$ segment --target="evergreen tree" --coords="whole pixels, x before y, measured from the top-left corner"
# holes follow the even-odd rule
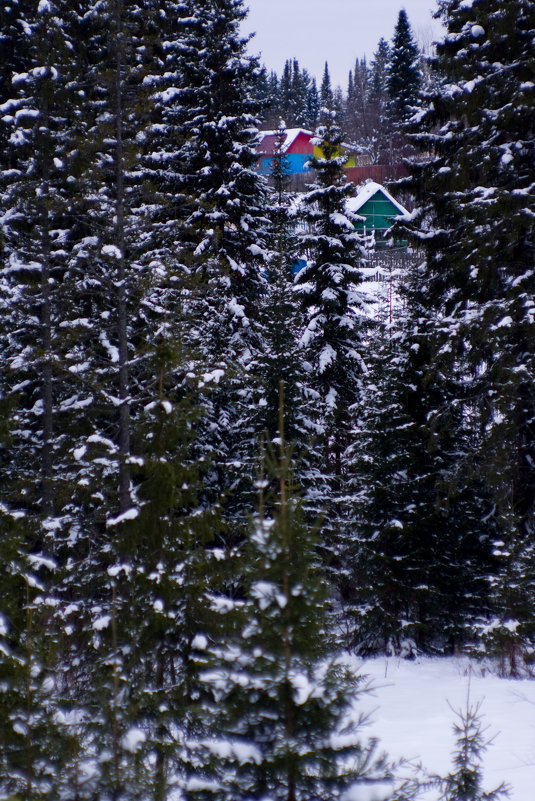
[[[294,59],[292,70],[292,90],[295,107],[295,113],[294,124],[298,127],[305,127],[307,124],[307,105],[310,88],[310,77],[306,69],[301,70],[297,59]]]
[[[325,64],[319,95],[320,107],[323,111],[323,109],[333,110],[334,98],[333,90],[332,88],[330,74],[327,61]]]
[[[390,60],[390,47],[385,39],[381,37],[370,65],[370,71],[368,104],[370,121],[369,126],[369,138],[368,151],[373,163],[388,164],[391,159],[392,131],[392,123],[388,92],[388,67]]]
[[[399,13],[391,46],[388,76],[388,92],[396,118],[400,121],[406,120],[411,114],[411,110],[418,102],[418,96],[421,85],[421,72],[419,64],[419,50],[413,35],[406,11],[402,9]]]
[[[318,515],[328,507],[328,519],[333,528],[328,537],[329,558],[334,569],[339,569],[341,542],[348,533],[349,524],[341,522],[350,514],[353,503],[348,450],[352,440],[353,414],[359,399],[362,377],[365,371],[363,355],[365,326],[362,299],[358,286],[361,280],[360,269],[364,252],[361,236],[355,231],[353,215],[346,212],[346,200],[353,192],[353,186],[347,182],[343,169],[347,156],[341,153],[342,134],[333,112],[324,111],[324,125],[318,127],[315,143],[321,148],[322,156],[311,160],[311,166],[316,171],[317,181],[303,197],[303,219],[307,227],[300,237],[302,247],[307,254],[307,265],[297,276],[297,285],[301,300],[305,325],[301,340],[302,353],[309,366],[308,389],[311,398],[316,398],[316,410],[310,426],[317,436],[315,455],[309,466],[307,497]]]
[[[350,704],[359,696],[361,679],[352,675],[333,651],[335,644],[329,635],[325,603],[329,591],[318,569],[315,536],[306,524],[301,505],[294,492],[290,455],[283,431],[283,402],[281,397],[278,453],[269,457],[267,480],[260,476],[260,510],[255,520],[246,558],[245,591],[239,636],[221,645],[216,658],[224,664],[210,675],[220,691],[216,736],[222,743],[211,746],[219,756],[217,768],[219,787],[197,797],[244,799],[270,798],[293,801],[309,798],[332,798],[350,785],[369,784],[390,777],[384,759],[377,758],[375,741],[361,742],[360,721],[351,720]],[[274,498],[264,492],[271,479],[276,485]],[[343,730],[343,737],[332,736]]]
[[[458,721],[453,727],[456,738],[456,750],[454,756],[455,769],[446,778],[437,780],[441,790],[440,801],[493,801],[509,796],[508,788],[503,784],[490,791],[484,791],[482,785],[481,760],[490,743],[485,738],[485,730],[482,725],[480,710],[481,704],[471,704],[468,697],[465,710],[458,712]]]
[[[370,94],[370,74],[365,58],[356,61],[354,71],[351,75],[351,83],[348,87],[345,120],[345,129],[353,142],[363,148],[369,149],[370,141],[372,134],[369,100]]]
[[[454,375],[446,382],[438,372],[430,374],[432,353],[429,342],[437,320],[430,312],[420,266],[412,265],[395,282],[396,310],[392,318],[376,327],[370,348],[369,367],[370,373],[362,403],[362,443],[357,470],[362,477],[362,493],[359,498],[361,540],[353,543],[353,560],[344,594],[352,639],[363,653],[383,651],[409,657],[419,650],[452,653],[466,641],[469,630],[489,608],[488,576],[494,567],[492,526],[480,519],[491,513],[491,502],[469,464],[459,461],[459,453],[470,454],[477,443],[465,406],[453,397]],[[447,392],[452,392],[449,403],[444,402]],[[434,416],[439,405],[441,418]]]
[[[383,37],[379,41],[370,66],[370,99],[380,103],[385,103],[388,97],[388,65],[390,61],[390,47],[387,41]]]
[[[73,517],[67,507],[73,491],[69,432],[76,416],[76,375],[68,369],[69,329],[73,320],[69,297],[69,258],[74,243],[73,226],[79,206],[68,176],[76,172],[79,159],[75,132],[80,106],[76,83],[75,34],[77,15],[66,3],[15,3],[4,10],[9,24],[2,32],[2,47],[10,60],[2,77],[3,135],[7,144],[1,151],[2,213],[2,243],[0,316],[3,336],[0,346],[0,403],[9,421],[7,433],[2,432],[0,482],[2,541],[6,555],[3,601],[5,611],[6,660],[2,668],[7,703],[5,773],[8,791],[33,798],[59,796],[69,755],[60,731],[68,705],[62,695],[61,662],[64,633],[56,627],[53,612],[58,608],[57,574],[59,550],[56,546]]]
[[[289,58],[285,63],[282,75],[280,81],[280,93],[278,110],[280,115],[291,127],[295,122],[296,109],[294,99],[292,80],[292,62]]]
[[[32,553],[28,553],[28,541],[35,537],[35,529],[30,521],[20,513],[11,513],[3,505],[0,509],[0,583],[2,587],[2,601],[0,617],[0,792],[8,798],[51,799],[61,797],[63,773],[71,755],[72,742],[61,725],[63,708],[58,690],[57,661],[57,642],[48,620],[51,598],[49,594],[51,572],[56,563],[35,548]]]
[[[200,343],[207,376],[205,383],[217,382],[215,390],[208,392],[202,401],[206,410],[206,450],[212,455],[214,491],[228,494],[229,512],[235,537],[241,523],[246,496],[246,479],[255,435],[253,417],[260,398],[260,390],[254,376],[262,339],[257,313],[264,286],[261,270],[267,222],[264,208],[265,186],[254,169],[257,106],[251,97],[252,81],[257,61],[245,55],[247,41],[239,36],[238,26],[246,13],[241,2],[206,0],[193,5],[183,24],[183,58],[181,64],[180,101],[184,141],[180,156],[183,167],[183,188],[190,198],[191,210],[184,229],[185,262],[194,271],[198,284],[195,294],[194,329]]]
[[[298,263],[299,245],[296,227],[295,195],[290,190],[291,171],[285,149],[286,129],[281,119],[275,140],[271,173],[272,190],[270,194],[270,232],[267,265],[268,280],[262,304],[264,323],[264,346],[260,361],[260,372],[264,386],[266,406],[261,411],[265,429],[270,439],[277,435],[278,427],[279,385],[283,380],[288,400],[287,429],[291,442],[295,439],[302,414],[299,386],[302,378],[302,367],[297,353],[301,318],[294,290],[294,271]]]
[[[258,70],[254,78],[253,97],[260,105],[263,124],[266,128],[276,127],[278,119],[278,105],[279,101],[278,90],[279,86],[276,72],[272,71],[268,74],[267,68],[263,64]]]
[[[320,106],[319,95],[315,78],[312,78],[307,98],[306,109],[306,118],[305,116],[306,127],[311,130],[315,130],[319,119],[319,110]]]
[[[425,247],[426,269],[422,277],[429,307],[441,321],[431,336],[430,375],[460,377],[454,388],[450,385],[432,414],[438,427],[452,419],[445,411],[455,403],[464,407],[464,418],[476,433],[476,448],[470,453],[458,451],[459,463],[471,464],[483,479],[496,511],[484,523],[494,528],[498,541],[496,553],[503,565],[493,579],[497,618],[484,628],[509,663],[509,670],[518,671],[521,644],[532,637],[531,597],[530,593],[533,513],[533,358],[530,269],[533,257],[533,224],[530,209],[533,173],[532,89],[525,83],[531,68],[530,38],[535,27],[535,7],[530,1],[511,4],[442,2],[441,13],[449,34],[437,50],[439,71],[445,75],[444,85],[426,99],[426,110],[412,139],[422,150],[433,153],[433,159],[414,167],[412,187],[422,205],[415,223],[425,229],[420,240]],[[473,495],[472,502],[476,510],[481,499]],[[482,77],[472,84],[475,72]]]
[[[66,168],[72,167],[74,142],[70,127],[77,110],[76,98],[69,82],[71,43],[66,19],[60,17],[61,10],[50,4],[35,11],[22,7],[15,27],[29,31],[25,39],[11,41],[14,62],[26,65],[26,72],[12,75],[6,90],[12,96],[4,105],[3,124],[9,134],[9,143],[2,155],[3,256],[2,273],[3,302],[1,308],[4,337],[0,350],[3,364],[1,394],[14,406],[9,445],[11,467],[2,480],[4,496],[10,505],[16,495],[25,510],[50,516],[61,509],[60,466],[65,457],[59,414],[60,404],[70,396],[72,383],[64,372],[61,324],[65,311],[64,277],[68,267],[68,241],[72,219],[71,197],[65,178]]]

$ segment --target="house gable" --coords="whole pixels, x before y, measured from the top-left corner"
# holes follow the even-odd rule
[[[361,219],[355,222],[355,229],[366,234],[374,234],[377,248],[384,248],[388,243],[385,237],[386,232],[391,228],[394,218],[409,213],[382,185],[370,181],[361,188],[356,197],[350,198],[347,202],[348,211],[358,214]],[[407,243],[405,239],[394,239],[394,247],[406,247]]]
[[[370,181],[359,192],[356,197],[349,199],[347,205],[348,210],[366,219],[356,223],[357,230],[375,231],[382,234],[392,226],[393,218],[408,213],[406,209],[392,197],[388,191],[381,185]]]

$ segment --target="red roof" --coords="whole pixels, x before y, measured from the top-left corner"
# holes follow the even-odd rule
[[[313,155],[313,147],[311,143],[313,136],[312,132],[301,129],[289,129],[285,131],[286,137],[283,148],[283,152],[288,154],[301,153]],[[276,130],[263,132],[263,137],[257,148],[258,154],[264,157],[269,157],[273,156],[274,151],[278,134]]]

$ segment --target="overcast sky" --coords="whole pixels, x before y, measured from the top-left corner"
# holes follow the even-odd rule
[[[257,32],[249,48],[255,54],[260,53],[262,62],[270,69],[275,69],[280,75],[285,59],[294,57],[320,80],[323,73],[324,61],[328,61],[333,85],[340,84],[345,90],[349,70],[353,68],[356,58],[365,55],[370,60],[381,36],[391,41],[400,8],[405,8],[417,40],[427,45],[440,36],[440,25],[431,15],[437,4],[432,0],[245,0],[245,5],[249,7],[249,15],[244,27],[245,32]]]

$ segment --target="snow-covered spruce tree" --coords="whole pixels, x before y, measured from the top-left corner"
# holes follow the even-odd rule
[[[298,127],[307,127],[309,123],[309,111],[308,104],[311,85],[311,77],[306,69],[301,69],[297,59],[293,59],[293,65],[292,82],[294,94],[296,98],[296,115],[295,122]]]
[[[438,373],[431,373],[432,348],[430,343],[438,321],[429,309],[423,267],[416,262],[398,279],[396,312],[391,321],[374,329],[369,355],[369,376],[362,402],[363,433],[356,463],[363,487],[359,502],[361,524],[359,540],[354,542],[353,579],[349,584],[345,605],[351,641],[363,654],[384,651],[410,657],[417,650],[452,653],[466,641],[468,631],[488,607],[488,575],[493,566],[491,528],[480,519],[491,511],[492,506],[470,465],[459,456],[470,454],[477,441],[469,426],[464,407],[452,393],[461,377],[450,375],[447,381]],[[442,409],[440,421],[436,416],[436,408]]]
[[[388,90],[388,64],[390,57],[390,48],[386,39],[380,39],[366,75],[362,69],[364,65],[355,66],[355,76],[360,73],[360,84],[365,77],[366,92],[357,92],[358,81],[354,78],[354,85],[351,104],[348,97],[348,131],[350,140],[358,134],[355,140],[365,147],[373,164],[387,164],[392,158],[392,121],[389,103]],[[360,94],[361,104],[355,107],[355,99]],[[351,127],[351,117],[354,121]],[[364,112],[364,119],[360,118]]]
[[[57,687],[57,641],[49,625],[50,598],[48,591],[50,572],[55,566],[51,559],[38,551],[28,553],[28,542],[34,540],[32,523],[21,512],[12,512],[2,504],[0,508],[0,584],[2,591],[0,606],[0,793],[7,798],[25,798],[43,801],[60,797],[62,774],[73,750],[79,747],[61,726],[62,706]]]
[[[266,406],[261,407],[261,428],[266,431],[270,439],[276,436],[278,429],[279,385],[282,380],[286,389],[287,407],[286,425],[288,440],[295,441],[303,416],[303,399],[300,392],[303,373],[298,351],[298,344],[301,328],[301,316],[294,288],[294,272],[298,263],[299,245],[297,229],[298,219],[294,194],[289,191],[290,169],[285,147],[287,137],[284,123],[281,119],[275,140],[271,173],[271,187],[269,197],[269,209],[270,227],[266,265],[268,280],[262,300],[262,313],[264,324],[264,345],[259,364],[260,373],[264,389]]]
[[[140,400],[129,363],[139,343],[137,305],[141,296],[139,255],[143,244],[142,229],[134,209],[139,192],[132,193],[131,171],[137,164],[138,143],[133,145],[141,124],[143,61],[148,49],[148,36],[141,51],[142,24],[150,25],[148,13],[141,22],[140,8],[129,4],[127,12],[121,2],[85,3],[64,28],[72,35],[70,86],[83,108],[83,114],[73,114],[71,143],[63,169],[63,186],[69,200],[70,223],[64,255],[66,266],[61,287],[61,309],[57,323],[61,333],[61,369],[55,384],[63,396],[70,390],[59,410],[63,415],[60,441],[67,455],[63,464],[55,463],[68,487],[68,495],[56,499],[61,511],[60,525],[48,526],[47,544],[57,559],[54,624],[62,633],[59,671],[62,696],[73,713],[66,718],[78,721],[84,757],[61,773],[65,786],[77,786],[77,774],[85,776],[86,784],[79,791],[81,798],[93,791],[86,768],[98,742],[105,744],[104,727],[92,741],[84,721],[101,719],[91,704],[93,687],[108,688],[111,699],[116,689],[108,679],[107,651],[95,647],[101,620],[113,620],[112,608],[120,609],[119,599],[114,597],[107,569],[115,564],[120,543],[110,523],[121,513],[133,514],[135,499],[130,472],[133,408]],[[100,781],[107,766],[104,758],[93,778]],[[133,636],[130,630],[119,645]],[[114,658],[113,668],[118,670],[119,660]],[[80,108],[74,102],[66,108]],[[134,217],[137,231],[133,237]]]
[[[0,155],[2,191],[2,244],[0,320],[3,334],[0,346],[0,399],[9,419],[8,434],[3,436],[0,469],[0,494],[4,512],[2,521],[4,545],[12,547],[11,537],[18,537],[7,572],[21,570],[21,582],[11,581],[3,602],[21,612],[7,623],[12,665],[20,666],[3,685],[14,701],[25,692],[24,709],[12,717],[13,730],[25,747],[17,756],[8,747],[6,760],[14,759],[7,774],[13,780],[13,765],[18,763],[19,786],[10,786],[31,798],[49,794],[57,798],[68,752],[56,729],[51,741],[49,723],[61,720],[63,707],[60,692],[50,674],[57,678],[62,635],[51,618],[58,601],[55,596],[56,573],[37,567],[52,564],[50,557],[63,526],[64,507],[72,495],[68,430],[74,418],[72,400],[77,379],[68,370],[64,327],[68,318],[66,289],[75,205],[67,178],[76,160],[77,138],[72,130],[80,107],[74,84],[72,10],[65,2],[11,4],[11,23],[2,32],[3,50],[10,57],[11,73],[2,85],[3,100],[2,137],[7,143]]]
[[[370,82],[371,74],[365,58],[356,60],[354,70],[349,73],[347,94],[344,112],[344,128],[347,136],[351,142],[369,150],[371,144],[372,126],[375,116],[370,105]]]
[[[3,337],[0,347],[2,366],[0,393],[12,404],[9,470],[2,479],[1,489],[11,502],[17,495],[19,506],[48,516],[59,510],[64,499],[60,486],[64,451],[59,413],[60,403],[69,397],[72,382],[61,365],[62,337],[61,326],[65,296],[63,285],[68,266],[68,242],[73,215],[65,175],[75,143],[70,127],[78,105],[70,83],[70,52],[72,48],[64,9],[49,3],[34,9],[22,5],[12,27],[26,30],[25,38],[15,37],[10,43],[12,62],[25,67],[23,73],[13,73],[3,91],[10,96],[3,106],[2,126],[7,143],[2,152],[2,300],[1,309]]]
[[[298,59],[286,60],[280,83],[280,93],[277,104],[279,114],[290,128],[307,124],[308,114],[308,96],[310,88],[311,80],[307,70],[301,70]]]
[[[223,583],[223,575],[211,546],[219,527],[215,512],[202,506],[202,479],[195,455],[195,427],[198,414],[184,374],[187,369],[181,355],[180,367],[172,369],[175,357],[176,318],[171,318],[172,331],[161,340],[150,361],[155,368],[152,400],[148,402],[142,419],[137,420],[134,439],[139,461],[132,469],[138,503],[138,517],[123,520],[110,528],[115,562],[106,569],[111,601],[102,604],[99,617],[94,620],[95,633],[92,644],[96,658],[104,661],[90,694],[95,711],[88,731],[92,735],[89,753],[95,756],[100,771],[93,783],[100,795],[125,798],[149,797],[157,801],[168,798],[173,789],[185,786],[196,769],[191,760],[193,736],[210,735],[200,725],[199,705],[204,701],[204,691],[198,677],[197,655],[199,636],[212,636],[216,622],[208,597],[216,592],[215,575]]]
[[[383,38],[381,38],[374,53],[373,58],[370,64],[370,84],[369,93],[371,101],[383,104],[388,100],[388,66],[390,59],[390,47],[387,41]]]
[[[315,130],[318,124],[320,104],[319,97],[319,93],[317,87],[316,79],[312,78],[308,94],[307,102],[306,125],[310,130]]]
[[[185,203],[180,191],[181,172],[175,156],[181,140],[171,102],[178,78],[176,63],[181,37],[177,30],[183,9],[167,3],[166,16],[175,22],[164,30],[150,5],[110,3],[90,7],[80,23],[80,52],[86,68],[83,159],[78,179],[84,198],[71,265],[74,303],[85,312],[74,328],[78,335],[69,354],[87,410],[70,441],[77,472],[77,484],[72,503],[74,520],[68,541],[62,543],[61,614],[69,631],[70,662],[63,668],[64,683],[79,707],[84,757],[79,767],[86,780],[79,790],[79,798],[166,798],[187,772],[187,750],[180,745],[190,728],[196,691],[191,656],[192,642],[208,617],[203,611],[214,560],[208,545],[217,530],[212,511],[204,505],[197,444],[199,363],[191,346],[191,288],[187,269],[178,257]]]
[[[413,168],[413,188],[421,207],[414,224],[425,229],[420,237],[426,256],[425,283],[429,306],[441,320],[432,337],[431,368],[433,376],[461,375],[463,379],[433,414],[437,427],[446,419],[445,404],[462,403],[464,416],[477,435],[473,454],[459,454],[460,460],[471,460],[491,493],[496,510],[486,523],[496,528],[500,543],[496,550],[503,565],[495,578],[496,619],[486,628],[515,672],[520,646],[532,638],[532,537],[534,514],[534,370],[533,261],[533,152],[534,148],[531,38],[535,29],[535,4],[521,1],[505,4],[484,0],[468,4],[452,0],[439,5],[448,33],[437,54],[438,69],[445,77],[443,85],[426,99],[425,111],[417,120],[412,142],[424,151],[434,153],[433,159]]]
[[[356,676],[336,654],[336,643],[328,624],[327,604],[330,591],[320,569],[317,552],[317,527],[308,527],[294,481],[290,450],[285,441],[283,401],[281,390],[279,438],[275,449],[268,448],[264,474],[259,476],[260,502],[244,557],[244,596],[238,604],[238,628],[226,641],[215,644],[213,667],[206,674],[206,680],[216,688],[217,710],[215,714],[214,738],[207,746],[215,756],[213,784],[190,795],[196,798],[240,800],[269,798],[285,801],[338,798],[348,786],[389,780],[389,769],[385,759],[377,754],[375,740],[362,740],[362,723],[356,705],[363,690],[361,677]]]
[[[267,221],[264,208],[265,184],[255,170],[256,115],[258,106],[252,95],[257,64],[255,59],[246,55],[247,40],[240,36],[239,25],[246,13],[241,0],[204,0],[185,4],[190,14],[183,20],[183,33],[180,92],[176,101],[181,105],[183,138],[181,152],[184,191],[191,201],[191,210],[183,234],[183,261],[193,272],[197,282],[194,294],[194,320],[191,329],[196,332],[206,371],[206,392],[201,399],[205,412],[206,430],[205,449],[211,456],[213,468],[206,481],[215,492],[226,494],[231,540],[245,521],[248,490],[255,439],[253,417],[262,393],[255,375],[257,358],[262,341],[258,310],[265,283],[261,270]]]
[[[394,112],[394,116],[400,121],[406,120],[412,113],[411,108],[418,104],[419,94],[422,80],[422,76],[419,63],[420,59],[419,49],[414,39],[406,11],[402,9],[399,13],[390,50],[387,85],[389,95]]]
[[[353,192],[353,186],[347,182],[342,168],[347,158],[341,151],[342,136],[334,112],[324,109],[324,123],[317,130],[316,141],[323,155],[310,161],[318,179],[302,198],[304,229],[300,237],[301,246],[306,254],[307,264],[297,276],[296,283],[301,299],[305,325],[300,344],[309,372],[306,383],[309,397],[315,398],[315,415],[310,421],[311,432],[316,434],[316,443],[312,450],[307,479],[303,479],[307,500],[316,515],[325,514],[325,543],[327,560],[340,577],[342,539],[349,534],[347,517],[353,508],[351,481],[351,461],[348,457],[348,447],[352,444],[355,406],[358,402],[365,367],[363,358],[365,318],[362,298],[358,288],[361,278],[360,268],[364,253],[362,238],[354,229],[354,215],[346,213],[346,200]]]
[[[91,419],[92,424],[104,430],[94,431],[93,449],[88,448],[80,461],[92,460],[92,451],[102,451],[92,463],[98,467],[100,457],[106,455],[108,461],[101,473],[101,491],[106,496],[107,514],[124,513],[134,504],[129,471],[132,407],[135,402],[133,368],[130,361],[137,345],[136,311],[142,295],[144,236],[143,215],[143,174],[140,170],[140,152],[149,118],[148,90],[143,83],[147,70],[153,24],[150,3],[127,4],[118,0],[96,4],[89,3],[79,33],[84,38],[83,53],[87,73],[85,88],[86,120],[85,126],[86,140],[83,145],[84,169],[79,179],[85,195],[84,218],[87,235],[73,257],[73,270],[77,271],[78,302],[85,303],[89,319],[88,331],[79,348],[80,356],[86,359],[83,370],[87,383],[101,384],[100,409]],[[97,339],[98,347],[90,347]]]
[[[276,126],[279,116],[278,110],[279,92],[279,83],[277,73],[273,70],[269,72],[263,64],[259,70],[255,78],[254,85],[254,98],[261,104],[262,112],[262,122],[268,128]]]
[[[327,108],[331,109],[333,105],[333,91],[328,63],[329,62],[325,62],[323,75],[319,93],[319,100],[321,109]]]

